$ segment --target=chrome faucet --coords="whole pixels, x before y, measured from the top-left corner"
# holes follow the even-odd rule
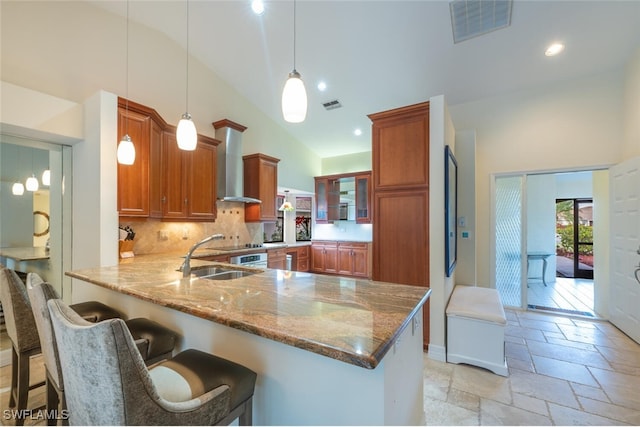
[[[215,234],[210,236],[203,239],[192,246],[188,252],[183,263],[181,267],[183,274],[183,278],[189,277],[191,273],[191,268],[190,263],[193,252],[199,247],[206,243],[207,243],[213,240],[218,240],[224,238],[224,234]]]

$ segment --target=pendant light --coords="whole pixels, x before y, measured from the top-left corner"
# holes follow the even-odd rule
[[[288,196],[289,190],[285,190],[285,196],[283,204],[279,207],[279,211],[294,211],[295,209],[290,201],[288,201]]]
[[[188,95],[189,65],[189,1],[187,0],[186,5],[186,9],[187,23],[186,27],[187,31],[186,44],[187,57],[186,64],[186,107],[187,111],[182,116],[177,127],[176,136],[178,147],[183,150],[192,151],[196,149],[197,143],[197,133],[195,125],[188,111]]]
[[[135,147],[127,131],[128,129],[128,120],[125,120],[125,134],[119,143],[117,150],[117,159],[119,164],[128,165],[132,165],[135,160]],[[128,114],[129,92],[129,1],[127,0],[126,7],[126,80],[126,99],[125,110]]]
[[[306,117],[307,107],[307,99],[306,90],[300,74],[297,71],[295,66],[296,62],[296,2],[294,1],[293,38],[293,70],[289,74],[282,93],[282,110],[285,121],[292,123],[299,123],[304,121]]]
[[[32,176],[28,178],[27,179],[25,184],[26,188],[27,191],[36,192],[39,188],[39,183],[37,179],[33,173]]]
[[[15,182],[12,187],[12,194],[15,195],[19,195],[19,196],[23,195],[25,190],[24,185],[20,182]]]
[[[42,184],[45,186],[50,186],[50,171],[51,170],[47,169],[43,171],[42,178]]]

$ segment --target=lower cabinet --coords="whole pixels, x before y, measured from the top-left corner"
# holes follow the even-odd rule
[[[370,276],[370,256],[369,243],[359,242],[318,241],[312,243],[311,250],[311,271],[318,273],[333,274],[369,278]]]
[[[286,259],[287,251],[285,247],[281,248],[267,249],[268,261],[268,268],[277,269],[286,269]]]
[[[294,269],[297,271],[305,272],[309,271],[310,267],[310,245],[302,246],[297,247],[296,252],[297,256]]]
[[[230,255],[213,255],[211,256],[198,257],[194,257],[192,258],[204,261],[211,261],[218,262],[229,263],[230,259]]]
[[[369,256],[368,243],[344,242],[338,242],[338,274],[362,277],[369,277]]]

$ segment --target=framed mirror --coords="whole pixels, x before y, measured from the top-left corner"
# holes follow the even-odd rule
[[[456,242],[457,234],[457,162],[448,144],[445,148],[445,268],[446,276],[450,277],[454,271],[457,259],[457,246]]]

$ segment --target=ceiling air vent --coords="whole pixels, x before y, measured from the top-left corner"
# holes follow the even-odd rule
[[[323,106],[327,111],[335,109],[340,108],[342,107],[341,103],[337,100],[334,100],[330,101],[323,103]]]
[[[450,3],[450,10],[452,25],[454,43],[456,43],[503,28],[510,26],[512,0],[455,0]]]

